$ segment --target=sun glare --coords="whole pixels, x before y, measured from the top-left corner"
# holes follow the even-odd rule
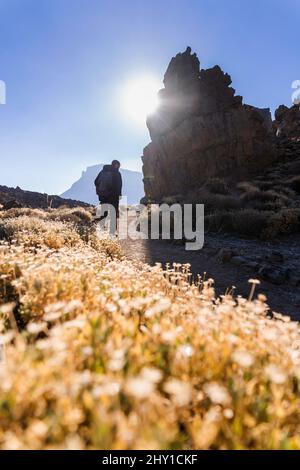
[[[122,93],[122,107],[127,116],[134,122],[143,126],[145,125],[146,117],[157,109],[158,103],[158,92],[162,85],[160,81],[150,76],[141,76],[143,77],[138,77],[129,81],[125,86]]]

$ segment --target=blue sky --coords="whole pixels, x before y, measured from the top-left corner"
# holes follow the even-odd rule
[[[120,106],[119,92],[130,77],[149,74],[162,78],[170,58],[190,45],[197,53],[203,68],[218,64],[232,76],[233,86],[246,102],[262,107],[271,107],[273,111],[280,103],[291,104],[291,82],[300,78],[300,40],[300,0],[157,0],[0,0],[0,79],[7,83],[7,104],[0,107],[0,184],[51,193],[59,193],[68,188],[86,166],[119,158],[127,169],[141,169],[142,148],[150,141],[146,126],[138,128],[130,123]]]

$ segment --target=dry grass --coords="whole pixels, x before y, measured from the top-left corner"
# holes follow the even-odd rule
[[[12,209],[0,211],[0,220],[16,218],[21,216],[25,216],[43,219],[46,219],[48,213],[45,211],[40,209],[24,208],[12,208]]]
[[[39,218],[27,216],[20,216],[17,218],[7,218],[0,222],[0,236],[10,242],[15,241],[20,244],[21,243],[27,246],[38,247],[45,245],[49,248],[58,249],[64,246],[69,246],[82,245],[83,243],[78,233],[74,229],[73,225],[66,225],[61,222],[55,222],[46,220]]]
[[[212,193],[225,195],[230,193],[230,191],[227,183],[224,179],[220,178],[211,178],[204,186],[205,189]]]
[[[268,221],[267,227],[265,229],[262,234],[263,238],[270,239],[281,235],[285,235],[293,233],[296,233],[300,231],[300,208],[296,208],[294,209],[288,209],[282,210],[277,213],[273,214]]]
[[[253,209],[245,209],[238,211],[218,212],[208,215],[205,219],[205,225],[207,230],[213,232],[219,232],[223,231],[236,233],[243,236],[250,237],[259,237],[264,240],[269,240],[282,235],[286,235],[294,233],[299,233],[300,229],[300,208],[288,209],[280,209],[277,213],[273,211],[260,211]]]
[[[197,201],[205,204],[207,230],[235,232],[240,235],[268,239],[291,233],[298,233],[300,228],[299,219],[300,200],[299,195],[299,177],[294,175],[294,164],[298,162],[293,160],[284,163],[280,163],[265,174],[250,181],[246,181],[231,185],[229,192],[221,194],[222,180],[218,181],[217,185],[208,185],[197,194]],[[226,189],[226,182],[222,184]]]
[[[72,209],[61,207],[61,208],[54,210],[49,211],[48,218],[48,219],[53,220],[57,220],[61,221],[77,223],[84,222],[91,222],[92,220],[92,216],[91,212],[83,208],[79,207]]]
[[[226,296],[217,300],[211,280],[189,284],[189,266],[152,267],[123,260],[117,242],[106,240],[92,241],[95,233],[80,235],[76,225],[21,215],[13,219],[5,219],[4,229],[9,231],[10,239],[1,242],[0,282],[1,341],[5,346],[6,361],[0,364],[0,448],[5,449],[60,449],[64,448],[143,449],[148,448],[163,449],[300,449],[300,333],[298,324],[278,314],[272,319],[267,316],[267,307],[262,296],[254,301]],[[25,328],[18,332],[13,318],[23,316]],[[48,240],[56,235],[60,241],[53,247]]]
[[[217,211],[225,211],[223,212],[234,210],[239,210],[242,206],[242,202],[240,198],[233,195],[224,195],[216,193],[210,193],[205,190],[201,190],[201,191],[197,196],[197,202],[205,205],[205,209],[206,213],[213,213]]]
[[[219,211],[209,215],[205,219],[205,226],[208,231],[215,232],[222,232],[222,231],[235,233],[247,237],[261,237],[268,225],[268,223],[273,213],[268,211],[258,211],[254,209],[244,209],[237,211]]]

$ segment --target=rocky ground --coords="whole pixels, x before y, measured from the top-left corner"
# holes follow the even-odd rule
[[[271,310],[281,312],[289,315],[294,319],[300,320],[300,252],[299,248],[300,236],[295,235],[268,242],[257,240],[243,239],[224,234],[206,234],[204,248],[197,252],[185,250],[184,246],[158,240],[133,240],[127,239],[122,241],[123,250],[128,258],[138,260],[152,264],[159,262],[163,264],[175,262],[182,263],[190,263],[193,276],[206,272],[206,277],[212,277],[215,281],[215,285],[218,295],[224,294],[228,288],[234,287],[237,295],[247,296],[249,292],[248,280],[255,277],[261,281],[257,291],[266,294]]]

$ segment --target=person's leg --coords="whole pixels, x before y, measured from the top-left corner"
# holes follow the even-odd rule
[[[94,219],[94,221],[98,223],[99,222],[103,221],[108,215],[108,211],[104,211],[103,215],[102,213],[101,206],[104,204],[108,204],[109,202],[107,199],[102,197],[101,199],[99,196],[99,206],[97,207],[96,216]],[[99,214],[99,210],[101,215],[97,215]]]
[[[106,210],[103,215],[99,217],[98,221],[100,222],[105,219],[108,215],[108,213]]]
[[[115,213],[112,221],[110,222],[114,225],[111,228],[111,233],[116,234],[117,232],[118,227],[119,211],[119,198],[114,197],[110,202],[114,209]]]
[[[119,207],[117,202],[115,201],[113,201],[112,205],[114,209],[115,213],[115,215],[116,221],[119,217]]]

